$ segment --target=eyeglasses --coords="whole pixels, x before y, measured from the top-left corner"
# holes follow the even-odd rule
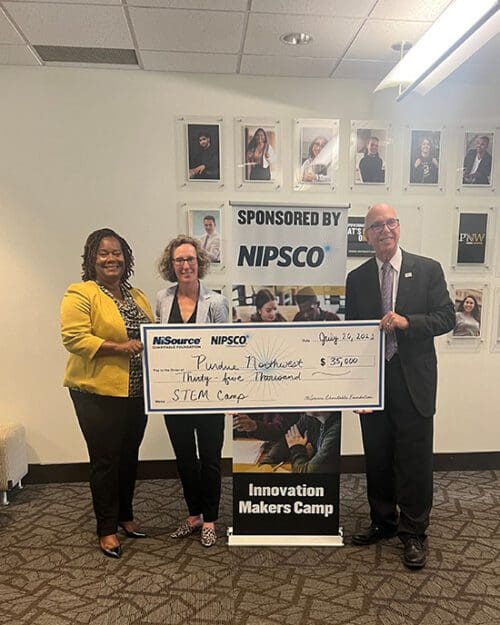
[[[179,257],[181,258],[177,258],[173,259],[173,263],[177,266],[179,267],[183,266],[186,262],[191,266],[195,265],[197,261],[197,257]]]
[[[399,219],[395,218],[391,218],[385,221],[375,222],[366,228],[366,230],[372,230],[378,233],[382,232],[386,226],[390,230],[395,230],[399,225]]]

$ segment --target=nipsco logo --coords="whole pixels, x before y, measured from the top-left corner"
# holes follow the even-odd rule
[[[309,248],[305,246],[299,246],[295,248],[287,245],[281,247],[273,246],[254,245],[250,246],[241,245],[237,262],[238,266],[260,267],[267,267],[275,263],[279,267],[288,267],[292,265],[296,267],[306,267],[315,268],[320,266],[323,262],[325,258],[325,250],[319,246],[314,246]]]
[[[211,345],[245,345],[247,342],[248,336],[244,335],[240,335],[228,336],[222,335],[224,336],[211,336]]]
[[[201,341],[201,338],[196,338],[188,337],[178,338],[170,336],[154,336],[152,342],[153,346],[156,345],[169,345],[173,346],[184,345],[199,345]]]

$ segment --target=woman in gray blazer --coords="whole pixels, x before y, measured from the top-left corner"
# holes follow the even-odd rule
[[[183,538],[201,529],[201,545],[209,547],[216,543],[215,521],[217,520],[221,489],[221,455],[224,432],[224,414],[211,414],[175,415],[169,414],[164,417],[175,454],[189,515],[171,535],[172,538]],[[210,262],[206,253],[196,239],[180,234],[168,244],[159,262],[159,271],[163,278],[176,284],[158,292],[156,312],[157,320],[162,323],[223,323],[228,321],[229,307],[224,296],[208,289],[200,281],[207,272]]]

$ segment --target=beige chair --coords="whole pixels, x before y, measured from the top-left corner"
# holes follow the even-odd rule
[[[6,506],[8,503],[7,493],[17,485],[22,488],[21,480],[28,473],[27,453],[26,448],[24,427],[17,424],[5,424],[0,423],[0,502]]]

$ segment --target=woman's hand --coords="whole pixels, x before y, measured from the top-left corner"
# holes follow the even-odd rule
[[[124,343],[120,344],[122,352],[128,354],[130,358],[137,356],[141,354],[143,350],[143,345],[141,341],[135,339],[133,340],[129,340]]]
[[[109,341],[104,341],[101,345],[96,355],[127,355],[131,358],[138,356],[143,352],[143,345],[141,341],[134,339],[120,343]]]
[[[252,419],[246,414],[237,414],[233,416],[233,429],[242,432],[253,432],[257,430],[257,425],[256,421]]]

